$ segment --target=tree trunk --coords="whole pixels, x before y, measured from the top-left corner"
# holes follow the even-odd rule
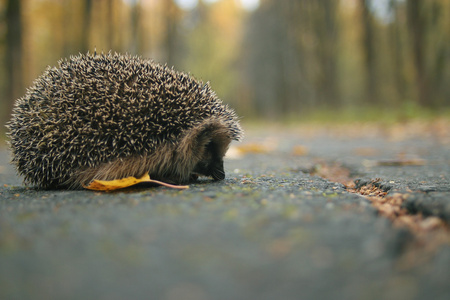
[[[6,85],[5,84],[6,92],[6,103],[8,103],[2,113],[4,118],[8,118],[10,112],[13,104],[13,101],[19,97],[23,91],[23,78],[22,61],[23,57],[21,7],[22,1],[18,0],[8,0],[6,8],[6,44],[5,55],[6,79],[5,77]]]
[[[142,47],[141,34],[141,9],[142,9],[141,5],[140,0],[136,0],[133,4],[132,10],[131,13],[131,45],[130,44],[131,53],[136,54],[141,54]]]
[[[176,6],[173,0],[164,0],[164,3],[165,27],[166,32],[164,45],[165,51],[166,57],[165,55],[166,63],[170,66],[175,65],[176,61],[176,43],[177,35],[176,37],[177,19],[177,15]]]
[[[361,16],[362,25],[363,31],[363,50],[365,63],[366,77],[366,90],[367,100],[371,105],[379,103],[378,84],[376,61],[375,53],[374,32],[372,17],[372,15],[368,6],[369,6],[370,1],[366,0],[360,0]]]
[[[397,102],[401,102],[405,100],[406,96],[406,81],[403,74],[404,66],[403,47],[401,39],[402,35],[402,22],[398,10],[398,5],[396,0],[390,0],[390,5],[393,12],[395,16],[395,20],[390,26],[390,46],[392,50],[393,69],[395,81],[394,85],[397,92]]]
[[[84,2],[85,8],[84,6],[84,11],[82,27],[81,46],[81,51],[82,53],[86,53],[89,49],[89,39],[91,26],[92,8],[93,3],[92,0],[85,0]]]
[[[421,7],[420,0],[407,0],[407,13],[412,45],[413,59],[413,64],[415,72],[415,76],[418,100],[419,105],[424,106],[430,106],[429,96],[429,88],[427,80],[427,75],[425,63],[424,33],[426,29],[424,26],[426,25],[422,16],[421,15]]]
[[[115,49],[114,36],[115,32],[114,11],[114,0],[109,0],[107,3],[107,44],[110,50],[111,49]]]

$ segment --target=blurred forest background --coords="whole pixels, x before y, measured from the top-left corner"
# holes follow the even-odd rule
[[[60,58],[89,51],[106,52],[110,50],[140,55],[187,72],[204,81],[210,81],[213,88],[224,101],[234,107],[244,120],[302,120],[317,116],[356,118],[371,116],[376,119],[386,116],[403,119],[426,113],[435,116],[450,110],[450,0],[444,0],[197,0],[0,0],[0,95],[1,124],[9,118],[13,101],[24,95],[26,87],[50,65],[54,66]]]

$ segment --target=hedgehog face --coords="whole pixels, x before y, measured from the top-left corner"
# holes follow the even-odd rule
[[[225,174],[223,164],[223,158],[231,141],[229,130],[225,124],[219,120],[214,118],[206,120],[200,124],[186,131],[184,136],[177,148],[178,154],[176,156],[180,162],[176,165],[183,165],[183,161],[192,167],[187,166],[183,169],[191,170],[190,177],[196,178],[199,175],[210,176],[215,180],[224,180]]]
[[[218,146],[213,142],[211,142],[206,145],[202,157],[193,170],[194,174],[198,174],[206,176],[211,176],[215,180],[222,180],[225,178],[225,174],[223,165],[223,161],[222,157],[218,154]]]

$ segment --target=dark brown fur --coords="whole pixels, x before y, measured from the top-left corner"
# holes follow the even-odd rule
[[[72,188],[77,188],[88,185],[93,179],[102,180],[111,180],[133,176],[138,178],[149,172],[151,178],[177,184],[186,183],[191,179],[197,175],[210,176],[217,180],[224,179],[223,162],[223,158],[231,141],[226,127],[217,120],[211,119],[205,121],[199,125],[187,130],[178,144],[165,143],[161,145],[152,153],[116,159],[110,162],[101,164],[98,166],[76,171],[66,184]]]

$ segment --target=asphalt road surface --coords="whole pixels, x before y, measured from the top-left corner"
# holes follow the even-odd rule
[[[225,162],[226,180],[219,182],[201,180],[190,185],[188,190],[175,190],[163,187],[136,187],[113,193],[85,191],[43,191],[24,186],[8,164],[8,154],[4,148],[0,153],[0,299],[224,299],[450,299],[450,236],[447,223],[450,219],[450,139],[428,137],[356,136],[279,131],[249,132],[242,144],[234,144]],[[393,220],[382,215],[368,198],[348,190],[342,183],[314,175],[325,166],[339,166],[350,172],[347,176],[364,183],[376,180],[388,195],[405,194],[403,206],[409,216],[420,217],[422,224],[439,224],[419,231],[413,227],[397,226]]]

